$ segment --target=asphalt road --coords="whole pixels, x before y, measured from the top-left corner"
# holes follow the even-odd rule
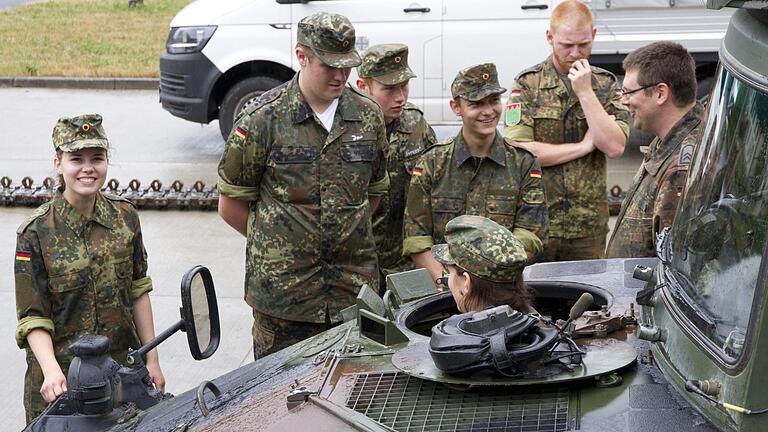
[[[9,175],[17,185],[23,176],[31,176],[38,184],[44,177],[53,175],[51,133],[54,124],[60,116],[71,116],[83,113],[101,113],[104,117],[104,126],[113,148],[110,160],[109,175],[124,184],[135,177],[145,184],[156,178],[166,184],[177,179],[188,185],[199,179],[210,185],[216,181],[216,166],[224,145],[216,122],[203,126],[175,118],[160,108],[155,91],[101,91],[0,88],[0,176]],[[149,260],[149,272],[153,279],[155,289],[151,296],[155,314],[155,326],[158,333],[179,319],[179,284],[184,271],[197,264],[209,266],[214,279],[222,322],[222,341],[218,352],[209,359],[196,363],[189,354],[185,335],[177,334],[159,347],[161,362],[168,384],[167,391],[177,394],[196,386],[204,379],[211,379],[250,361],[252,357],[250,337],[251,313],[243,298],[244,258],[245,243],[242,237],[223,223],[214,212],[141,210],[141,218]],[[0,208],[0,262],[5,263],[6,272],[0,275],[0,347],[0,379],[5,385],[6,392],[0,392],[0,431],[21,430],[24,420],[21,399],[25,366],[24,355],[13,342],[16,323],[13,274],[13,253],[15,249],[15,230],[32,208]],[[629,185],[640,160],[638,150],[632,149],[619,160],[609,162],[609,185],[618,184],[625,188]],[[457,125],[436,126],[438,137],[443,140],[457,131]]]

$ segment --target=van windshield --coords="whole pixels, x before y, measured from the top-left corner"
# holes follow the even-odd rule
[[[709,107],[702,140],[691,164],[686,193],[672,230],[671,252],[669,259],[671,266],[667,268],[673,297],[695,326],[718,347],[726,361],[734,363],[742,351],[755,295],[763,259],[768,221],[768,101],[767,95],[733,76],[726,68],[721,67]]]

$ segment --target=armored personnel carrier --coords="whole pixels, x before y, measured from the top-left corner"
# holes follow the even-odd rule
[[[693,156],[685,194],[674,225],[660,236],[656,258],[601,260],[537,264],[525,269],[525,279],[535,294],[536,317],[498,307],[471,315],[446,331],[458,312],[449,292],[437,292],[426,272],[414,271],[390,276],[383,299],[365,286],[341,325],[172,398],[136,390],[135,382],[141,379],[140,355],[134,354],[135,368],[113,368],[88,381],[110,390],[69,392],[31,425],[28,430],[217,431],[228,430],[311,431],[567,431],[762,431],[768,429],[768,374],[763,373],[768,360],[768,235],[768,1],[708,0],[709,8],[737,7],[724,40],[701,143]],[[218,336],[218,325],[204,325],[206,316],[215,317],[215,302],[211,303],[212,282],[202,279],[208,297],[187,294],[182,322],[176,327],[187,330],[196,359],[211,354]],[[485,336],[503,328],[502,344],[484,338],[453,339],[461,325]],[[552,331],[509,336],[507,330],[535,320]],[[77,348],[87,359],[96,356],[99,342]],[[440,344],[431,339],[438,329],[448,336]],[[467,370],[467,359],[476,359],[485,366]],[[89,396],[110,397],[108,402],[89,400]],[[186,279],[200,280],[193,271]]]

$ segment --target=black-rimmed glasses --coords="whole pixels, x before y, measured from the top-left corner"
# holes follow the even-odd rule
[[[659,84],[659,82],[655,83],[644,86],[634,89],[629,90],[624,87],[620,88],[620,93],[621,97],[625,97],[629,95],[648,88],[653,87]]]

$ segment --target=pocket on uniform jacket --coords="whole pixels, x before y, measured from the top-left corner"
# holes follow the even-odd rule
[[[560,121],[562,112],[560,107],[550,106],[539,106],[532,114],[533,119],[544,119],[555,120]]]
[[[133,275],[133,261],[129,258],[125,258],[118,261],[113,262],[113,266],[116,278],[115,283],[115,287],[121,301],[124,306],[129,306],[133,303],[130,299],[130,291],[132,287]]]
[[[562,138],[561,137],[563,126],[561,118],[561,111],[560,107],[548,106],[541,106],[533,111],[532,115],[534,123],[534,140],[548,142],[554,139]]]
[[[114,263],[115,273],[118,279],[123,279],[132,277],[133,268],[132,261],[128,258]]]
[[[271,195],[280,201],[297,204],[304,204],[311,203],[317,200],[315,186],[313,182],[306,180],[314,177],[315,161],[319,155],[319,151],[316,147],[285,146],[271,149],[266,176],[271,177],[271,181],[265,183],[270,189]]]
[[[486,195],[486,211],[490,214],[513,215],[515,214],[517,206],[517,201],[515,197]]]
[[[62,293],[82,289],[88,285],[90,277],[88,269],[84,269],[72,272],[61,275],[49,276],[49,282],[50,290],[54,293]]]
[[[376,154],[376,149],[373,143],[350,144],[344,143],[341,148],[341,155],[343,160],[347,162],[371,162],[375,160]]]
[[[270,154],[270,159],[277,164],[298,164],[309,163],[315,160],[318,155],[318,149],[314,147],[276,147],[278,148],[273,148]]]
[[[348,205],[358,205],[363,203],[367,196],[368,187],[373,175],[373,163],[377,154],[376,147],[372,141],[363,142],[347,143],[343,142],[340,150],[340,154],[343,161],[344,178],[346,201]],[[362,134],[354,136],[364,136]]]
[[[85,293],[83,292],[88,286],[90,282],[90,273],[88,268],[60,275],[49,276],[49,286],[51,293],[51,317],[54,323],[55,332],[54,340],[65,340],[67,336],[75,333],[81,329],[80,322],[82,318],[83,308],[82,304]]]
[[[464,200],[461,198],[447,197],[432,197],[431,201],[433,225],[433,240],[437,243],[444,243],[445,225],[452,219],[460,215],[464,214]]]
[[[458,214],[463,211],[464,204],[464,200],[460,198],[444,197],[432,197],[432,209],[433,213],[449,213]]]

